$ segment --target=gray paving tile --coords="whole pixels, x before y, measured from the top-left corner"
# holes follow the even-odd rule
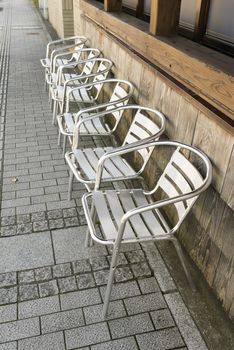
[[[150,313],[152,319],[156,330],[166,328],[175,326],[175,323],[173,319],[169,310],[167,309],[162,309],[164,310],[159,310],[151,312]]]
[[[17,282],[17,277],[15,272],[7,272],[9,273],[0,274],[0,287],[5,287],[15,285]]]
[[[109,321],[109,326],[111,334],[113,339],[120,338],[128,336],[146,332],[153,331],[154,329],[153,325],[149,316],[149,314],[145,313],[146,314],[141,314],[137,315]]]
[[[93,289],[68,293],[60,295],[61,304],[62,310],[66,310],[76,308],[92,305],[96,304],[100,304],[101,300],[100,295],[98,289],[94,288]]]
[[[102,321],[102,316],[103,304],[100,304],[92,306],[86,307],[83,309],[85,317],[86,323],[86,324],[90,324],[100,322],[101,319]],[[114,301],[109,304],[109,306],[108,315],[106,319],[113,319],[122,317],[126,316],[126,312],[122,301]]]
[[[17,342],[9,342],[11,343],[0,344],[0,350],[17,350]]]
[[[95,245],[89,248],[85,248],[85,233],[87,228],[85,226],[81,226],[77,228],[73,228],[57,230],[52,233],[53,244],[55,253],[56,264],[77,260],[98,256],[106,254],[106,250],[104,246],[100,245]]]
[[[164,350],[182,347],[184,343],[179,332],[177,328],[171,328],[163,330],[139,335],[136,336],[136,337],[140,350],[155,350],[157,347],[157,350]]]
[[[80,309],[76,309],[52,314],[44,316],[41,317],[41,325],[42,333],[50,333],[58,331],[77,327],[84,326],[84,319],[81,307]]]
[[[18,350],[65,350],[65,346],[62,332],[56,332],[58,333],[53,333],[27,339],[21,340],[19,341],[18,346]]]
[[[171,312],[182,335],[188,348],[192,350],[207,350],[207,347],[193,320],[179,293],[171,293],[164,296]]]
[[[52,296],[33,300],[24,302],[20,302],[18,305],[18,315],[19,319],[30,318],[30,317],[39,316],[47,314],[54,313],[60,311],[59,298],[57,295],[56,296]]]
[[[0,306],[0,323],[8,322],[9,321],[13,321],[17,319],[17,305],[15,304],[12,304],[8,305]]]
[[[2,343],[20,339],[34,336],[40,334],[39,318],[30,318],[32,319],[27,319],[23,320],[10,322],[2,324],[0,324],[0,342]]]
[[[68,350],[73,349],[76,347],[81,347],[98,343],[103,342],[110,340],[110,336],[108,328],[106,323],[98,323],[98,324],[87,326],[65,331],[65,335],[67,347]]]
[[[160,291],[156,293],[153,293],[134,297],[125,299],[124,301],[127,311],[129,315],[136,314],[142,312],[150,311],[164,308],[168,307]]]
[[[115,284],[113,286],[110,300],[114,300],[121,299],[134,296],[140,295],[140,291],[136,281],[132,281],[128,282]],[[106,288],[104,287],[100,287],[100,290],[103,301],[104,299]]]
[[[16,271],[28,269],[48,265],[53,265],[54,263],[51,240],[48,232],[41,233],[26,235],[3,238],[0,238],[0,272]]]
[[[160,291],[159,285],[158,284],[155,278],[156,277],[148,277],[150,278],[139,279],[138,282],[139,285],[142,293],[145,294],[156,292]]]
[[[91,346],[91,350],[132,350],[138,350],[138,347],[134,338],[133,337],[129,337],[127,338],[119,339],[103,343]]]
[[[15,303],[17,300],[17,287],[11,287],[9,288],[1,288],[0,291],[0,305],[8,304],[11,303]]]

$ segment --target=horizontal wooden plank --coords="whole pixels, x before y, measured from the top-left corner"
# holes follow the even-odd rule
[[[182,83],[194,92],[194,94],[200,97],[206,101],[233,120],[234,120],[234,83],[231,77],[234,71],[232,59],[205,47],[201,47],[185,38],[177,37],[172,40],[155,37],[148,34],[147,27],[143,30],[141,21],[134,19],[134,23],[138,23],[138,26],[132,25],[132,19],[123,14],[116,15],[111,13],[107,13],[99,9],[96,2],[80,0],[80,9],[90,18],[115,36],[148,60],[152,62]]]

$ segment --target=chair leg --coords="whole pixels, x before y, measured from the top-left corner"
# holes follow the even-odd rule
[[[56,123],[56,119],[58,112],[58,101],[55,101],[54,99],[53,104],[53,117],[52,124],[55,125]]]
[[[196,289],[196,288],[189,272],[186,266],[184,254],[182,250],[181,246],[178,240],[174,237],[172,241],[177,252],[178,256],[180,260],[185,273],[187,279],[191,288],[195,293]]]
[[[67,136],[68,135],[64,135],[63,142],[63,155],[65,155],[66,151]]]
[[[58,135],[57,145],[60,146],[61,142],[61,134],[60,129]]]
[[[70,170],[69,184],[68,187],[68,201],[70,201],[72,196],[71,195],[72,191],[73,183],[74,176],[72,171]]]
[[[89,228],[87,228],[86,232],[85,247],[89,247],[93,245],[93,241],[89,232]],[[95,223],[97,219],[97,214],[95,209],[93,205],[93,203],[91,207],[91,211],[90,215],[91,213],[92,222]]]
[[[118,246],[114,246],[113,254],[112,256],[110,269],[107,286],[106,290],[104,303],[103,310],[102,314],[103,318],[106,318],[108,311],[111,293],[113,285],[113,281],[116,268],[119,251],[119,247]]]

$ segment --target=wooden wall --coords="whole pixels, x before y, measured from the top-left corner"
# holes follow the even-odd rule
[[[103,52],[104,56],[111,59],[114,63],[113,71],[116,77],[130,80],[135,86],[134,98],[138,103],[158,109],[164,113],[167,119],[166,133],[169,138],[191,144],[205,151],[212,161],[214,173],[212,187],[200,198],[191,214],[179,232],[180,239],[192,258],[206,277],[209,284],[214,290],[230,317],[234,319],[234,196],[234,130],[228,127],[209,111],[198,103],[184,91],[166,78],[154,68],[122,44],[103,28],[98,25],[98,18],[90,19],[80,11],[80,0],[74,0],[74,22],[75,34],[88,36],[93,47],[97,47]]]

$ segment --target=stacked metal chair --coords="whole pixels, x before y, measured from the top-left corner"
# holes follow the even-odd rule
[[[70,61],[59,61],[64,57],[61,48],[49,54],[52,43],[48,44],[46,58],[42,62],[54,105],[53,120],[57,119],[59,131],[58,145],[62,134],[64,138],[63,150],[65,154],[67,139],[71,149],[64,155],[70,170],[68,195],[71,199],[72,186],[74,178],[85,186],[87,193],[81,198],[88,227],[86,246],[90,245],[93,240],[101,244],[113,246],[113,251],[102,316],[106,318],[118,258],[120,245],[132,242],[143,242],[163,240],[169,240],[173,242],[190,285],[194,289],[193,282],[188,272],[180,244],[175,235],[200,194],[210,185],[212,178],[212,166],[207,156],[195,147],[174,141],[163,141],[159,139],[165,128],[165,118],[162,113],[152,108],[129,104],[133,91],[133,85],[125,80],[107,78],[111,70],[112,62],[106,59],[98,57],[88,57],[82,60],[82,53],[89,51],[84,47],[88,40],[83,37],[74,37],[74,47],[65,47],[64,56],[69,49],[76,50],[70,56]],[[137,189],[130,187],[123,190],[102,190],[102,183],[139,179],[143,182]],[[108,147],[81,147],[80,139],[84,140],[86,136],[107,137],[111,140],[112,145]],[[154,178],[152,189],[146,189],[143,184],[145,168],[152,162],[156,163],[158,170],[157,174],[153,174]],[[126,134],[120,146],[114,136],[119,126],[125,124]],[[97,49],[89,49],[91,54],[98,53]],[[136,157],[138,161],[138,168],[133,161]],[[77,71],[68,72],[67,70],[76,68]],[[71,108],[75,103],[75,113]]]

